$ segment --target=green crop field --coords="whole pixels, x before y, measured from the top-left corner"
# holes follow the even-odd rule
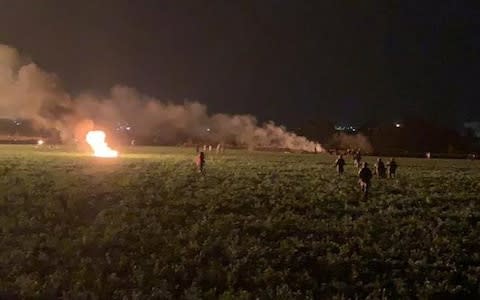
[[[333,164],[335,157],[327,155],[254,152],[228,150],[223,155],[207,154],[207,175],[203,177],[195,171],[193,148],[137,148],[121,150],[122,156],[116,159],[100,159],[68,149],[36,148],[32,146],[0,146],[0,297],[86,299],[242,299],[405,298],[480,297],[480,162],[464,160],[398,159],[399,171],[397,179],[374,179],[370,197],[366,202],[360,199],[355,172],[350,161],[343,176],[337,176]],[[366,161],[374,162],[375,158],[366,156]]]

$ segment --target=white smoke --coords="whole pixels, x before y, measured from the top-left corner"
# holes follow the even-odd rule
[[[107,97],[100,97],[86,93],[73,99],[62,89],[56,76],[42,70],[34,63],[23,60],[16,49],[0,44],[0,118],[19,118],[32,120],[38,128],[58,129],[64,139],[73,138],[75,126],[83,120],[90,119],[110,127],[120,122],[131,124],[137,135],[159,135],[160,142],[171,143],[192,140],[200,140],[215,143],[235,144],[249,147],[286,148],[294,150],[315,151],[322,151],[320,145],[288,131],[283,127],[277,126],[272,122],[258,124],[256,118],[250,115],[235,115],[219,114],[209,115],[206,106],[197,102],[187,102],[182,105],[163,102],[157,99],[143,95],[134,89],[123,86],[114,86]]]

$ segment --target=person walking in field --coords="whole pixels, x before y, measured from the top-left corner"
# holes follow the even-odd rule
[[[354,159],[354,163],[357,168],[360,168],[361,166],[361,157],[362,159],[361,155],[360,150],[357,150],[353,155]]]
[[[344,173],[344,167],[346,163],[342,155],[339,155],[336,161],[335,160],[335,164],[338,174],[340,174],[340,175]]]
[[[205,175],[205,154],[202,150],[197,156],[196,159],[196,163],[199,174],[200,172],[203,175]]]
[[[398,167],[398,166],[394,158],[391,158],[391,159],[387,164],[388,177],[390,178],[394,178],[396,175],[396,171]]]
[[[375,166],[375,172],[377,176],[381,178],[385,178],[386,176],[386,168],[384,163],[381,158],[378,158],[376,163]]]
[[[373,175],[366,162],[364,162],[358,174],[359,178],[359,182],[361,190],[365,198],[369,197],[368,196],[370,186]]]

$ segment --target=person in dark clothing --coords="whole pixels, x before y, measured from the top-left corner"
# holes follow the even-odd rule
[[[364,162],[363,165],[358,174],[359,178],[359,182],[361,190],[365,198],[369,197],[368,196],[370,186],[373,175],[366,162]]]
[[[376,163],[375,166],[376,175],[381,178],[385,178],[386,176],[386,168],[384,163],[381,158],[378,158]]]
[[[390,178],[394,178],[396,175],[396,171],[398,167],[398,166],[394,158],[392,158],[387,164],[388,177]]]
[[[203,151],[201,151],[197,156],[196,160],[196,164],[199,172],[203,175],[205,174],[205,155]]]
[[[345,160],[344,160],[342,155],[339,155],[336,161],[335,160],[335,164],[338,174],[343,174],[344,172]]]

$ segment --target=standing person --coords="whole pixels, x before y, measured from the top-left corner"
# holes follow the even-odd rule
[[[339,155],[336,161],[335,160],[335,164],[338,174],[340,174],[340,175],[344,173],[345,160],[344,160],[342,155]]]
[[[354,153],[353,157],[354,155],[354,163],[357,168],[360,168],[361,166],[361,155],[360,150],[358,150]]]
[[[378,158],[376,163],[375,165],[375,169],[377,176],[379,176],[381,178],[385,178],[386,176],[386,168],[384,163],[381,158]]]
[[[349,149],[348,148],[348,152],[347,150],[349,157],[350,155],[352,159],[355,160],[355,152],[353,150]]]
[[[364,196],[364,198],[367,198],[371,182],[371,180],[373,176],[371,171],[368,167],[368,164],[364,161],[363,165],[358,174],[359,178],[359,182],[361,190]]]
[[[205,155],[203,151],[201,151],[197,156],[196,160],[196,164],[198,169],[198,172],[202,174],[203,175],[205,175]]]
[[[396,175],[396,171],[398,167],[398,166],[394,158],[390,158],[392,159],[387,163],[388,177],[390,178],[394,178]]]
[[[197,143],[196,145],[196,149],[195,147],[196,151],[197,155],[200,151],[200,147]]]

